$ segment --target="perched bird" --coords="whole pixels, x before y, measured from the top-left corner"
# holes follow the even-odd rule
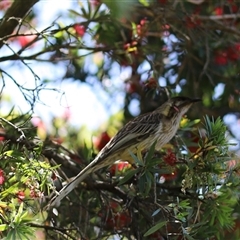
[[[126,124],[105,146],[98,154],[94,160],[88,165],[70,182],[50,201],[50,206],[59,205],[61,200],[67,195],[82,181],[92,173],[104,167],[111,165],[116,161],[122,159],[131,163],[134,163],[130,153],[137,154],[142,151],[150,148],[156,142],[155,148],[158,150],[172,139],[176,133],[182,116],[185,114],[194,102],[202,101],[199,99],[190,99],[192,98],[178,96],[170,99],[158,108],[155,111],[138,116]]]

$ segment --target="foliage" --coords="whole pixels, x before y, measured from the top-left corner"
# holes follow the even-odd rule
[[[220,0],[216,1],[194,0],[179,1],[167,0],[133,0],[126,4],[120,1],[72,1],[71,9],[46,27],[40,28],[37,21],[39,13],[34,7],[41,3],[36,0],[26,0],[24,6],[18,1],[2,0],[0,4],[1,21],[0,28],[1,68],[1,103],[4,102],[5,87],[12,82],[29,105],[29,113],[18,112],[11,108],[5,116],[1,111],[0,146],[0,237],[7,239],[32,239],[37,229],[42,229],[46,239],[109,239],[114,236],[127,239],[234,239],[240,238],[239,215],[239,159],[229,149],[229,136],[237,133],[228,131],[221,118],[231,112],[239,112],[239,70],[240,64],[239,21],[240,2],[232,0]],[[178,94],[201,97],[203,102],[189,112],[188,118],[183,118],[178,135],[158,153],[153,147],[137,155],[131,154],[135,164],[133,166],[121,159],[108,169],[103,169],[92,175],[66,198],[62,202],[61,206],[50,209],[46,209],[49,198],[91,161],[94,157],[125,122],[129,121],[134,114],[131,110],[131,105],[134,101],[139,103],[139,113],[146,113],[156,108],[170,96]],[[48,77],[43,78],[36,68],[44,62],[56,75],[61,68],[60,78],[90,85],[97,95],[96,86],[100,86],[113,98],[120,93],[124,95],[123,111],[111,117],[108,123],[93,134],[100,136],[92,141],[90,132],[84,128],[77,129],[69,125],[69,115],[53,117],[49,128],[40,120],[33,117],[36,102],[44,102],[40,95],[44,91],[57,91],[53,86],[59,75],[52,79]],[[20,79],[15,73],[16,68],[29,72],[31,77],[22,83]],[[114,85],[115,76],[121,75],[122,86]],[[115,104],[113,100],[109,102],[107,108]],[[126,71],[131,73],[124,78]]]
[[[41,205],[38,199],[43,199],[44,195],[48,195],[52,189],[52,173],[54,169],[42,156],[42,142],[33,143],[32,131],[29,122],[26,117],[18,117],[11,119],[11,122],[5,119],[1,118],[2,134],[0,148],[0,169],[1,179],[0,183],[1,187],[0,200],[1,217],[0,220],[1,238],[6,236],[6,239],[31,239],[34,235],[34,228],[30,227],[32,223],[37,223],[45,220],[46,216],[41,210]],[[26,132],[22,130],[24,128],[29,129]],[[5,132],[9,133],[6,136]],[[14,121],[17,125],[13,124]]]

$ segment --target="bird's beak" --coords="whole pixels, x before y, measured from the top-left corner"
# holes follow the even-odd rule
[[[196,99],[191,99],[191,101],[192,103],[197,102],[199,102],[203,100],[198,98]]]
[[[189,99],[187,100],[180,105],[180,107],[183,107],[192,105],[192,104],[203,100],[200,99]]]

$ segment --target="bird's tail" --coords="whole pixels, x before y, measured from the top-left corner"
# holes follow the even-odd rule
[[[62,199],[70,193],[73,189],[77,187],[79,183],[83,181],[84,179],[88,177],[88,175],[96,171],[101,168],[105,167],[106,166],[110,164],[104,164],[107,162],[103,161],[100,160],[103,160],[99,158],[95,158],[92,162],[83,169],[74,179],[61,189],[59,193],[53,198],[51,200],[48,206],[48,207],[53,206],[59,206]]]

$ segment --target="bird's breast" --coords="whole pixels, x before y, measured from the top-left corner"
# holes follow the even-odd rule
[[[156,135],[154,142],[156,141],[156,150],[159,150],[173,138],[177,131],[179,126],[179,122],[177,118],[176,121],[173,122],[170,120],[165,119],[165,121],[162,121],[162,122],[157,130]]]

